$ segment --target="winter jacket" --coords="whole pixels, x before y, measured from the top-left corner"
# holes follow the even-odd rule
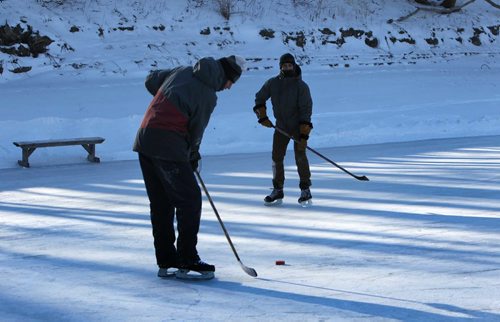
[[[311,123],[312,107],[312,99],[308,85],[302,80],[300,67],[296,65],[296,77],[285,77],[282,73],[266,81],[260,90],[256,93],[255,100],[255,108],[265,105],[266,101],[271,98],[273,113],[276,120],[276,126],[290,133],[297,133],[299,129],[299,124],[304,123]]]
[[[222,65],[215,59],[209,57],[200,59],[193,67],[178,67],[173,69],[154,71],[146,79],[146,88],[154,97],[145,114],[141,125],[137,133],[133,148],[134,151],[153,157],[171,161],[188,161],[198,154],[203,134],[217,101],[216,91],[222,90],[226,81]]]

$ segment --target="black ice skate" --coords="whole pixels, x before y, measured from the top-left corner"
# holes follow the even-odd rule
[[[312,205],[312,196],[309,188],[305,189],[302,189],[301,192],[300,198],[298,199],[298,203],[303,207],[307,207]]]
[[[267,206],[271,206],[278,205],[282,204],[282,200],[284,197],[283,189],[274,188],[270,195],[266,196],[264,200],[264,204]]]
[[[196,261],[189,264],[183,264],[179,265],[179,269],[175,274],[176,278],[182,279],[195,280],[208,280],[214,278],[215,266],[206,263],[201,260]]]

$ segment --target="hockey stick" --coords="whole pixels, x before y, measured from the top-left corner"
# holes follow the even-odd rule
[[[257,272],[252,268],[245,266],[240,259],[234,246],[218,212],[211,197],[210,196],[208,191],[197,169],[196,171],[195,169],[195,173],[208,199],[222,228],[225,235],[234,254],[244,272],[253,277],[257,277]]]
[[[369,179],[365,176],[358,176],[350,172],[331,160],[312,148],[306,145],[306,148],[325,160],[327,161],[341,170],[360,181],[369,181]],[[299,143],[299,141],[294,138],[283,130],[278,127],[274,125],[272,125],[273,128],[282,134],[293,140],[294,142]]]

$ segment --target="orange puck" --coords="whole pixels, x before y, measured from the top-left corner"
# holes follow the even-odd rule
[[[285,261],[283,260],[276,260],[275,264],[278,265],[285,265]]]

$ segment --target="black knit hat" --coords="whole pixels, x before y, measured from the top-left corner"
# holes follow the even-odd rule
[[[280,68],[281,68],[283,64],[288,63],[292,63],[290,64],[296,65],[295,60],[293,55],[289,53],[284,53],[280,58],[279,64]]]
[[[224,71],[224,73],[227,79],[234,83],[239,79],[241,75],[243,70],[242,68],[244,64],[244,61],[241,57],[232,55],[230,56],[221,58],[218,60],[221,64]]]

